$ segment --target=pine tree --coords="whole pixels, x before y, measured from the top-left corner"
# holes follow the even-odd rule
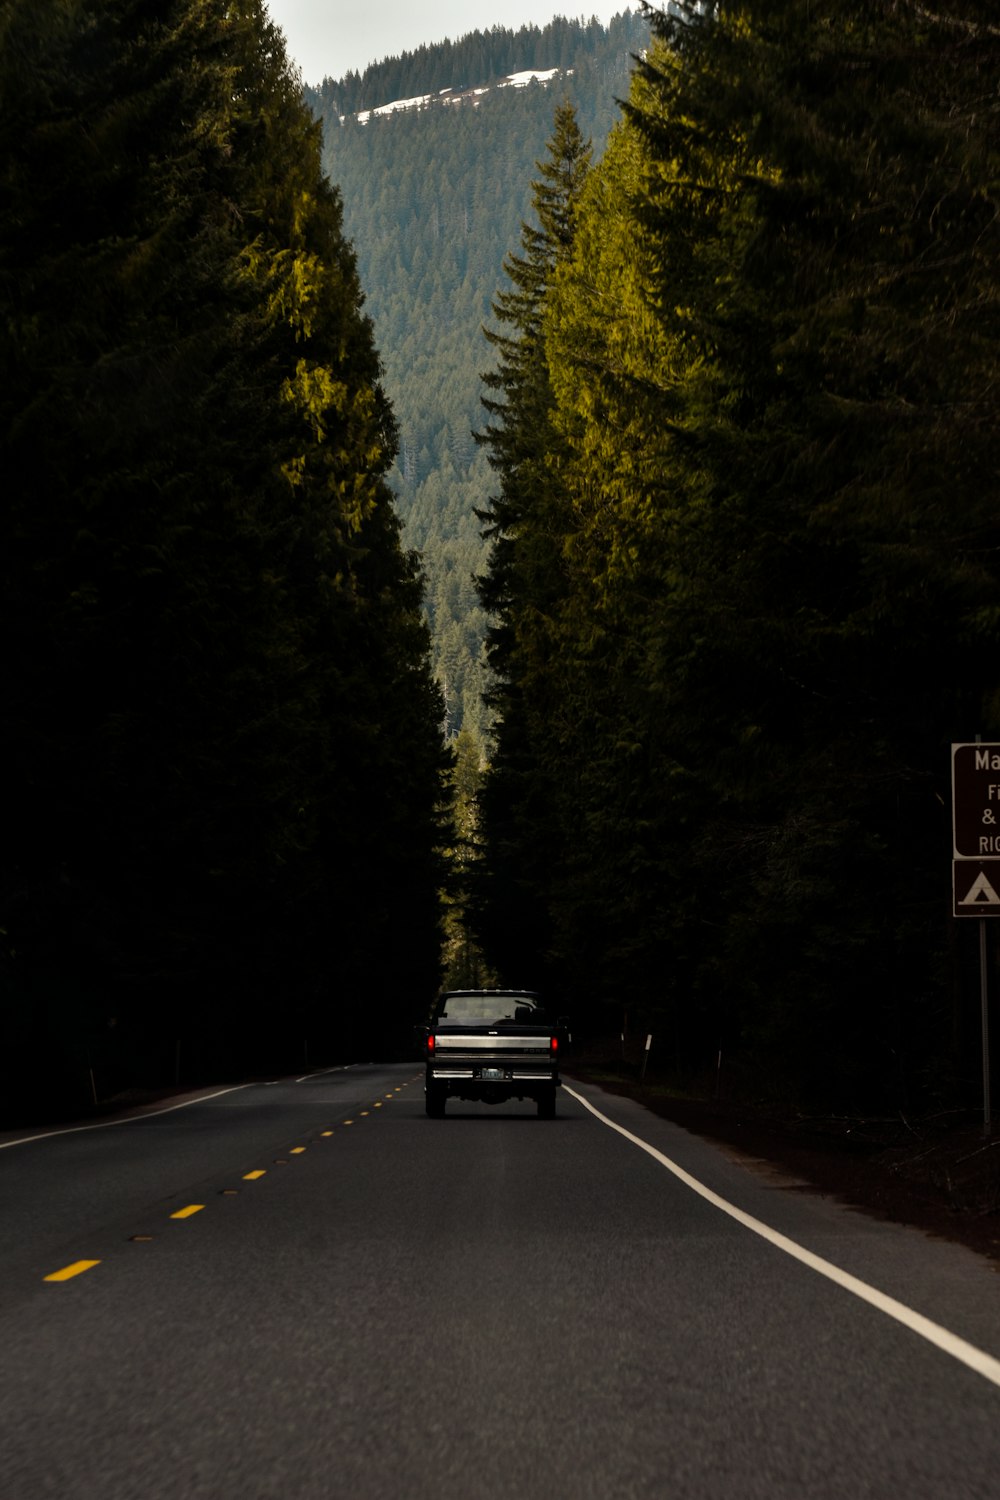
[[[672,450],[676,439],[669,390],[684,368],[683,356],[661,337],[645,301],[647,277],[632,211],[641,183],[641,149],[636,132],[625,125],[613,132],[604,158],[589,178],[578,207],[573,252],[558,268],[546,307],[545,334],[554,404],[553,423],[563,450],[562,479],[571,515],[554,675],[560,686],[544,750],[567,850],[554,903],[554,952],[581,1006],[599,1016],[601,1002],[627,987],[632,995],[654,993],[662,1000],[677,978],[677,964],[668,962],[664,934],[683,903],[676,878],[676,836],[686,785],[674,761],[669,687],[653,655],[653,643],[667,629],[676,605],[676,532],[682,497]]]
[[[482,517],[492,545],[489,567],[479,586],[483,606],[496,620],[488,635],[488,657],[495,684],[488,697],[496,717],[496,751],[482,797],[489,877],[479,922],[488,954],[508,976],[518,970],[539,973],[548,945],[547,872],[558,859],[550,818],[551,792],[533,744],[554,707],[554,687],[549,674],[553,605],[561,590],[563,515],[556,443],[550,420],[552,401],[542,326],[544,302],[555,269],[572,247],[574,213],[590,164],[590,143],[583,140],[572,105],[565,101],[556,109],[553,135],[532,190],[537,223],[522,226],[522,256],[509,255],[504,265],[514,289],[497,296],[493,312],[509,332],[486,331],[498,354],[498,368],[483,379],[490,393],[483,403],[492,420],[482,437],[501,488]]]

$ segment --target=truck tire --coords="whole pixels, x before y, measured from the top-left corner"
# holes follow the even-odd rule
[[[552,1086],[538,1096],[537,1103],[538,1117],[544,1119],[554,1119],[556,1115],[556,1089]]]

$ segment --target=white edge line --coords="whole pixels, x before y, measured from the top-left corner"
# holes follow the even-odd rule
[[[133,1123],[168,1113],[224,1095],[251,1086],[249,1083],[230,1087],[162,1109],[108,1121],[98,1122],[53,1130],[27,1137],[0,1143],[0,1150],[19,1145],[52,1138],[63,1135]]]
[[[335,1065],[327,1068],[312,1071],[294,1080],[296,1085],[306,1081],[322,1077],[337,1071],[346,1071],[353,1065]]]
[[[705,1200],[785,1253],[884,1313],[1000,1388],[1000,1361],[919,1313],[811,1252],[719,1196],[650,1144],[606,1116],[575,1090],[564,1084],[565,1090],[604,1124],[644,1151]]]

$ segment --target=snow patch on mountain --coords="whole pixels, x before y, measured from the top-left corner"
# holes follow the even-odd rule
[[[359,112],[355,118],[359,124],[367,124],[372,117],[389,115],[402,110],[423,109],[436,104],[448,105],[469,102],[474,104],[493,87],[504,88],[508,87],[523,88],[534,82],[548,84],[563,71],[554,67],[551,69],[530,69],[508,75],[496,84],[457,90],[451,86],[435,94],[428,94],[408,99],[396,100],[370,110]]]

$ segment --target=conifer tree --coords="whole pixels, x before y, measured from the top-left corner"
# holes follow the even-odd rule
[[[575,210],[590,164],[590,143],[583,140],[572,105],[564,101],[557,109],[547,157],[539,165],[532,196],[538,223],[522,226],[522,255],[509,255],[504,265],[514,289],[498,295],[493,311],[508,332],[486,331],[498,354],[498,367],[484,378],[490,424],[482,437],[501,488],[481,517],[492,545],[489,567],[480,584],[481,602],[495,620],[488,636],[488,657],[495,681],[488,697],[496,716],[496,750],[482,796],[488,880],[481,898],[480,930],[489,957],[513,980],[517,972],[539,974],[548,947],[547,872],[556,860],[556,829],[549,816],[551,792],[536,744],[556,701],[550,673],[552,609],[561,592],[562,540],[566,527],[559,477],[559,454],[550,420],[552,402],[542,325],[544,302],[555,268],[572,246]]]
[[[662,337],[646,303],[649,268],[643,262],[633,207],[641,185],[642,145],[635,130],[623,124],[613,133],[602,161],[590,175],[578,206],[573,252],[559,265],[546,307],[545,332],[554,405],[552,422],[564,450],[563,483],[572,519],[559,612],[558,709],[544,747],[567,843],[558,893],[553,892],[554,954],[580,1005],[599,1015],[601,1002],[622,992],[655,994],[661,1004],[679,983],[675,952],[667,963],[667,934],[684,903],[677,877],[677,835],[688,786],[675,763],[670,684],[654,652],[677,609],[676,534],[683,493],[674,456],[676,416],[668,391],[685,370],[684,354]]]

